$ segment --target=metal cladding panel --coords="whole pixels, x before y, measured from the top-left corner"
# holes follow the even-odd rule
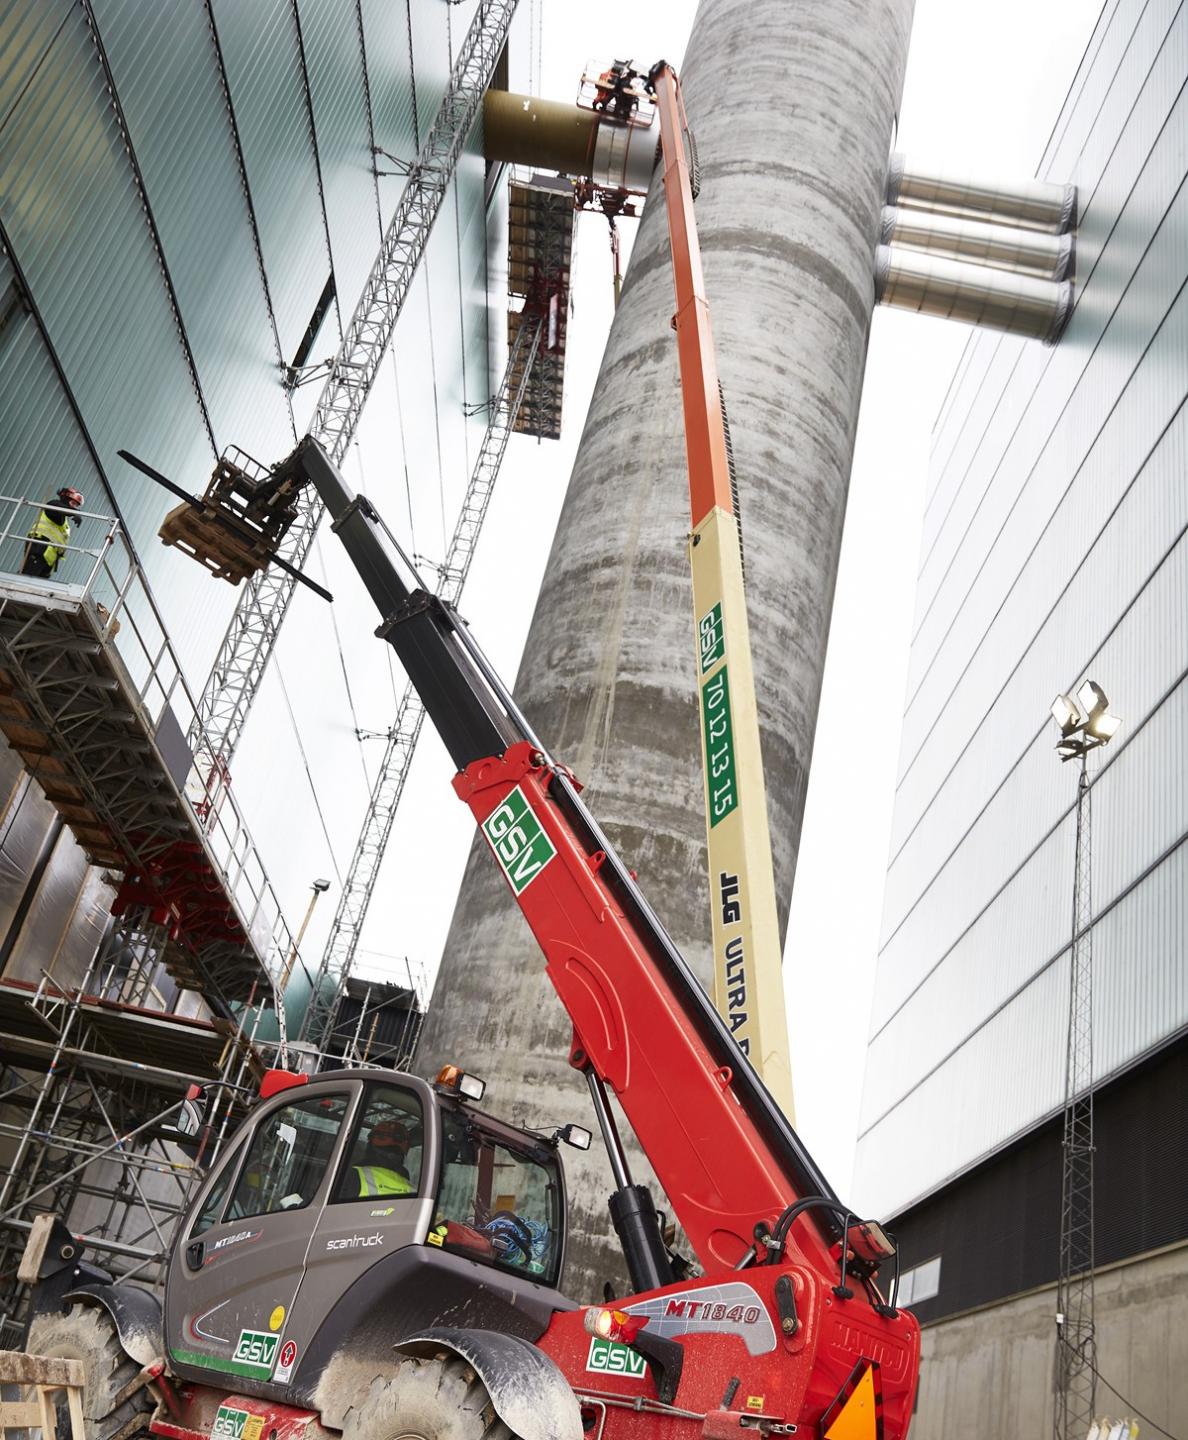
[[[483,154],[482,110],[466,143],[455,176],[455,197],[457,209],[457,242],[462,314],[462,329],[465,345],[464,365],[465,403],[468,407],[484,404],[498,385],[500,376],[489,372],[490,315],[487,255],[486,165]],[[473,456],[482,439],[487,419],[485,411],[471,416],[467,426],[470,440],[469,453]],[[503,295],[499,294],[499,309],[503,307]]]
[[[428,282],[430,303],[431,343],[428,352],[433,359],[438,417],[438,442],[443,477],[447,533],[451,532],[469,480],[469,465],[465,426],[457,422],[464,413],[466,398],[464,369],[465,357],[459,269],[459,239],[457,225],[456,184],[444,200],[442,210],[427,248],[424,262]]]
[[[1188,12],[1170,0],[1124,0],[1103,12],[1040,172],[1079,185],[1077,309],[1069,331],[1053,351],[979,335],[967,347],[941,413],[931,455],[935,482],[928,515],[858,1157],[859,1203],[886,1212],[903,1208],[1056,1110],[1062,1098],[1075,775],[1056,760],[1048,704],[1088,674],[1103,684],[1124,724],[1109,750],[1093,756],[1096,1072],[1107,1079],[1188,1024],[1183,888],[1188,849],[1188,776],[1182,739],[1188,728],[1188,369],[1188,183]]]
[[[1058,479],[1067,483],[1079,456],[1090,448],[1143,354],[1144,339],[1154,333],[1174,295],[1182,244],[1184,197],[1178,192],[1188,125],[1188,96],[1168,92],[1172,79],[1188,70],[1188,17],[1186,13],[1161,51],[1148,88],[1131,114],[1108,171],[1087,204],[1078,259],[1079,304],[1065,342],[1050,353],[1029,345],[1030,365],[1022,357],[996,409],[992,433],[983,433],[973,461],[945,530],[953,535],[948,559],[931,552],[924,570],[935,563],[945,572],[915,636],[903,744],[906,764],[921,743],[972,644],[970,626],[984,627],[995,597],[1009,581],[1019,545],[1028,553],[1045,516],[1041,506]]]
[[[307,106],[304,94],[296,27],[290,0],[252,0],[250,7],[237,0],[211,0],[259,229],[269,288],[285,361],[292,362],[331,271]],[[336,322],[331,318],[331,331],[337,344]]]
[[[138,0],[93,0],[98,29],[113,75],[164,252],[219,450],[230,442],[263,457],[282,454],[295,438],[279,375],[280,358],[268,309],[214,44],[205,9],[189,0],[161,0],[147,8]]]
[[[1066,949],[1014,1000],[988,1019],[976,1034],[934,1070],[860,1140],[855,1175],[855,1204],[865,1213],[893,1215],[935,1188],[937,1180],[953,1177],[1057,1111],[1062,1103],[1068,984],[1068,953]],[[1168,958],[1182,956],[1188,941],[1185,894],[1188,889],[1188,845],[1181,845],[1114,909],[1101,916],[1094,927],[1095,1010],[1111,1022],[1098,1024],[1095,1039],[1095,1073],[1105,1078],[1188,1026],[1188,969]],[[867,1089],[876,1088],[883,1076],[868,1070]]]
[[[1157,333],[1144,361],[1100,434],[1098,447],[1082,468],[1005,597],[996,597],[996,617],[985,637],[972,639],[963,675],[937,725],[935,754],[912,771],[910,799],[919,795],[923,814],[892,854],[885,895],[884,923],[887,940],[920,898],[922,885],[941,875],[955,849],[977,834],[986,814],[1017,784],[1012,774],[1036,730],[1048,730],[1044,692],[1072,685],[1089,665],[1107,674],[1104,658],[1093,657],[1096,643],[1115,648],[1107,638],[1124,606],[1129,606],[1154,574],[1177,531],[1185,504],[1181,479],[1185,445],[1184,382],[1175,369],[1188,344],[1188,294],[1182,295]],[[1160,528],[1142,529],[1143,518]]]
[[[1071,869],[1049,889],[1041,861],[1053,841],[1052,831],[1070,811],[1076,795],[1067,770],[1053,754],[1054,727],[1039,729],[1011,776],[881,952],[871,1024],[876,1033],[908,1000],[948,1026],[948,1011],[931,1008],[916,992],[919,983],[972,935],[985,934],[985,963],[1012,944],[1025,944],[1042,958],[1051,920],[1045,907],[1051,906],[1061,927],[1066,919],[1058,899],[1071,889]],[[1094,799],[1107,807],[1095,853],[1095,904],[1106,906],[1188,828],[1188,803],[1183,798],[1176,733],[1188,639],[1188,540],[1181,538],[1122,616],[1115,630],[1085,670],[1109,677],[1113,694],[1127,696],[1127,719],[1094,786]],[[1129,789],[1118,789],[1118,772],[1128,775]],[[1115,538],[1125,544],[1125,529]]]
[[[209,580],[195,565],[181,573],[155,536],[167,503],[157,487],[131,470],[115,455],[120,446],[135,450],[188,487],[202,489],[213,459],[126,152],[83,12],[74,8],[0,131],[0,191],[5,197],[3,223],[17,261],[27,279],[122,514],[159,596],[184,664],[199,674],[211,651],[210,632],[229,611],[234,595],[212,595]],[[109,506],[105,497],[91,495],[87,504],[99,511]]]
[[[0,53],[3,57],[3,65],[0,69],[0,116],[6,116],[48,52],[58,31],[68,18],[73,6],[73,0],[42,0],[42,3],[8,4],[0,13]]]
[[[389,0],[359,0],[371,97],[372,119],[376,145],[390,155],[406,161],[414,159],[418,151],[412,65],[411,37],[407,7]],[[381,182],[385,224],[397,202],[403,182],[397,177],[385,177]],[[392,167],[384,156],[378,156],[377,165],[380,170]]]
[[[450,7],[439,0],[408,0],[410,21],[419,143],[423,144],[439,108],[447,87],[451,68],[450,33]]]
[[[355,6],[345,7],[340,0],[300,0],[298,5],[339,301],[344,317],[352,312],[374,262],[382,236],[363,69],[363,53]]]

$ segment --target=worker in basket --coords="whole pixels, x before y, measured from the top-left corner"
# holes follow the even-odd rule
[[[393,1120],[384,1120],[374,1125],[370,1131],[362,1162],[352,1168],[358,1183],[358,1198],[413,1194],[414,1188],[406,1167],[406,1158],[410,1145],[410,1137],[405,1127]]]
[[[57,493],[55,498],[45,504],[29,532],[20,573],[25,576],[42,579],[52,578],[69,543],[72,531],[71,513],[82,510],[84,497],[77,489],[63,486]]]

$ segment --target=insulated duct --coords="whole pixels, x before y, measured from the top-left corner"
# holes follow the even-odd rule
[[[883,210],[880,240],[885,246],[902,247],[1055,281],[1062,281],[1070,275],[1074,256],[1074,236],[1070,233],[1058,235],[1012,226],[993,224],[943,213],[892,207]]]
[[[488,91],[484,103],[484,154],[487,161],[509,163],[591,180],[597,185],[642,194],[647,192],[655,165],[659,139],[658,126],[624,125],[583,107],[501,91]]]
[[[1055,184],[1034,180],[1010,183],[973,180],[969,177],[937,169],[932,170],[909,164],[903,155],[892,156],[885,199],[888,205],[917,208],[1053,234],[1064,234],[1074,228],[1076,220],[1076,187],[1071,184]]]
[[[1073,284],[1067,280],[1058,282],[898,246],[879,245],[876,257],[876,301],[898,308],[1037,339],[1051,346],[1058,340],[1072,312]]]

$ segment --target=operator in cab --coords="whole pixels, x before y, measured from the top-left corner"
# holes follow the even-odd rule
[[[406,1166],[406,1159],[410,1144],[410,1137],[405,1127],[393,1120],[382,1120],[371,1128],[361,1162],[351,1168],[358,1184],[358,1198],[365,1198],[411,1194],[415,1191]]]

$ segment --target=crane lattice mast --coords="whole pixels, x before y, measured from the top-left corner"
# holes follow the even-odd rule
[[[313,989],[300,1036],[327,1050],[338,1001],[353,961],[425,715],[424,704],[411,684],[407,684],[387,736],[385,750],[328,940],[313,982]],[[541,339],[544,317],[521,325],[514,339],[501,383],[490,403],[488,423],[447,554],[438,572],[437,595],[452,606],[459,603],[506,447],[526,392]]]
[[[310,433],[340,463],[356,429],[462,151],[502,51],[519,0],[482,0],[463,43],[434,123],[416,161],[323,389]],[[295,578],[277,568],[268,568],[247,580],[203,693],[196,723],[225,765],[236,750],[294,590]],[[309,487],[299,498],[298,515],[276,553],[298,570],[308,554],[324,507]]]

